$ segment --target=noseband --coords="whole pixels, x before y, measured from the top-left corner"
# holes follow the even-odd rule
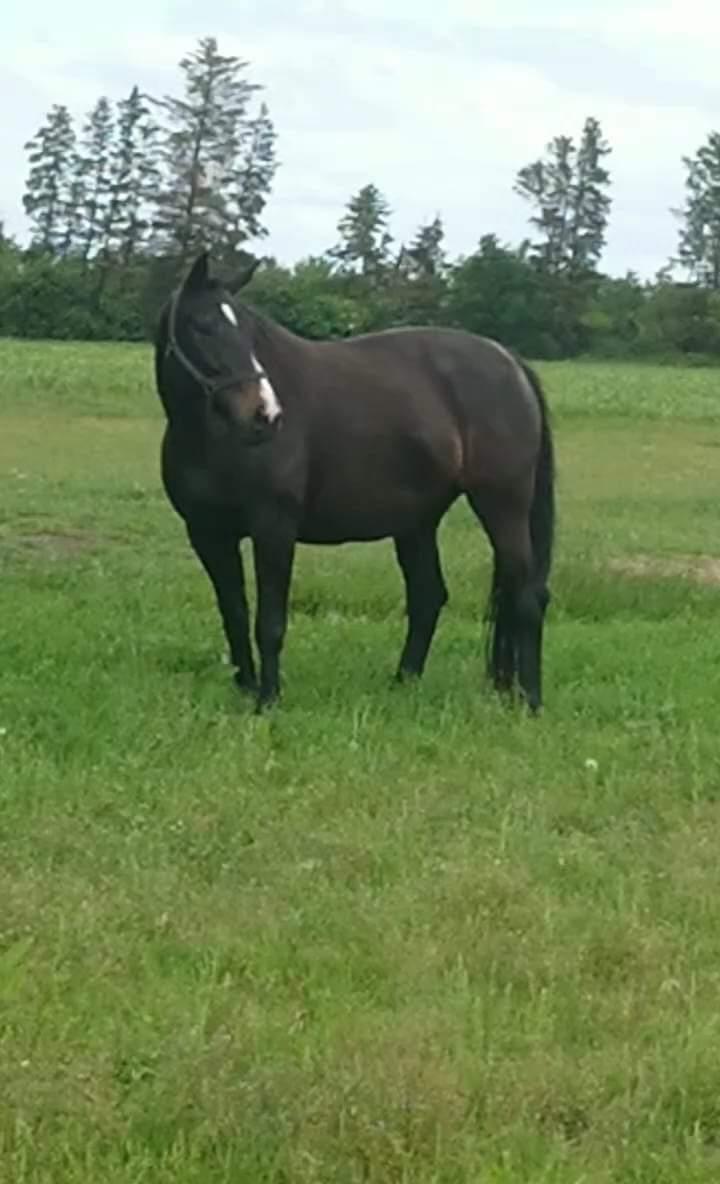
[[[243,371],[231,376],[214,378],[206,375],[194,364],[179,344],[176,332],[176,323],[177,311],[182,289],[179,289],[173,297],[170,308],[168,322],[168,340],[166,344],[165,353],[166,358],[174,354],[182,366],[209,398],[218,393],[233,386],[243,386],[253,381],[259,381],[267,376],[263,370]]]

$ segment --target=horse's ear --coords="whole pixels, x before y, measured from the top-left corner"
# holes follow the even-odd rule
[[[238,292],[248,284],[262,262],[262,258],[253,259],[237,273],[231,279],[226,286],[230,292],[234,294]]]
[[[195,260],[185,280],[184,287],[189,291],[199,291],[203,289],[207,286],[209,279],[209,252],[204,249]]]

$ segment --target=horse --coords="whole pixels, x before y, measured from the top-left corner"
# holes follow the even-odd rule
[[[421,677],[447,592],[437,545],[437,527],[452,504],[463,494],[493,547],[494,567],[487,608],[486,668],[496,690],[536,714],[542,706],[542,648],[555,520],[555,467],[553,435],[545,396],[535,372],[500,343],[457,328],[397,327],[338,340],[314,341],[299,337],[238,299],[261,261],[255,258],[236,278],[223,282],[212,274],[209,251],[201,251],[161,309],[154,340],[155,381],[166,414],[160,464],[163,487],[214,590],[238,687],[253,695],[258,713],[278,701],[281,688],[280,661],[287,629],[289,595],[296,545],[366,542],[392,538],[405,589],[407,631],[395,677],[399,681]],[[257,594],[255,641],[260,658],[257,680],[240,542],[251,539]]]

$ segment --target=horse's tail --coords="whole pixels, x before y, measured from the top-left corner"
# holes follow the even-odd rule
[[[537,583],[545,605],[549,602],[549,594],[546,586],[552,563],[555,528],[555,468],[553,436],[546,399],[538,377],[530,367],[520,359],[516,359],[537,398],[541,417],[541,430],[540,449],[536,467],[533,496],[530,508],[530,532],[533,557],[533,576]],[[485,617],[487,626],[486,639],[486,660],[488,672],[492,676],[492,652],[496,632],[503,629],[498,620],[501,602],[500,572],[495,562]]]
[[[552,564],[556,512],[555,501],[555,463],[553,435],[546,399],[537,375],[525,362],[519,363],[537,399],[541,417],[541,432],[540,449],[536,469],[533,497],[530,510],[530,529],[534,566],[534,575],[544,590]]]

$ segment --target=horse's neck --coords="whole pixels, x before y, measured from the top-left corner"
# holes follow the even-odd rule
[[[267,318],[252,313],[252,336],[255,352],[263,366],[283,375],[286,371],[297,374],[309,352],[311,344]]]

